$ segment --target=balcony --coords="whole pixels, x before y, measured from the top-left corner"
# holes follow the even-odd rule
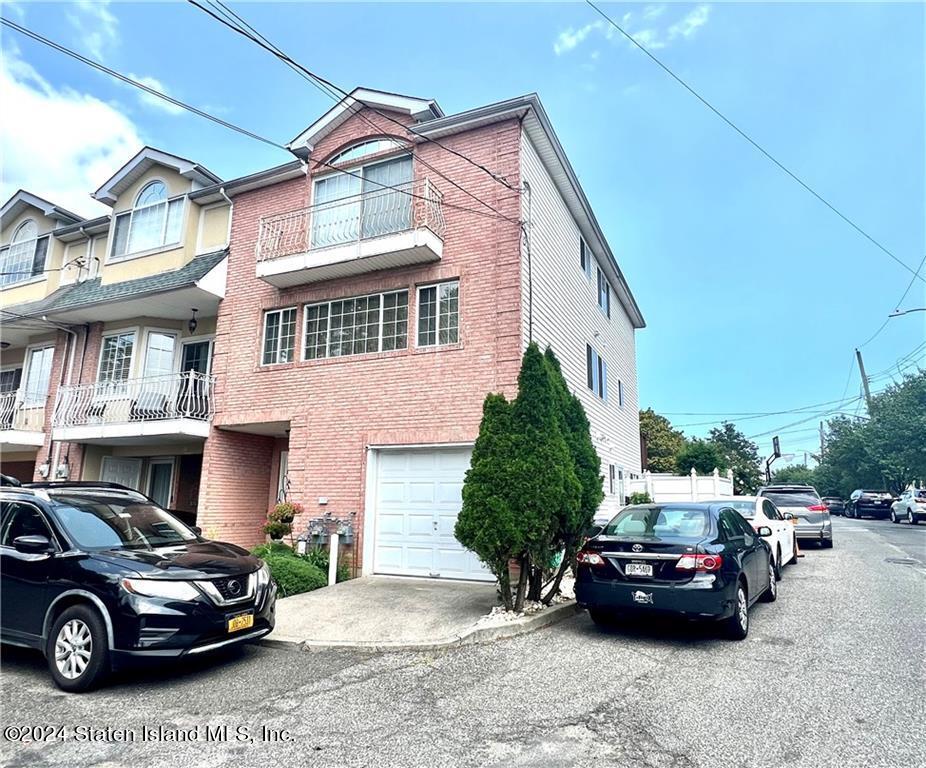
[[[5,452],[20,451],[33,451],[44,443],[45,396],[30,395],[22,390],[9,392],[0,393],[0,445]]]
[[[262,218],[256,248],[258,278],[280,288],[381,270],[438,261],[442,257],[444,224],[441,192],[426,179],[345,197],[299,210]]]
[[[190,438],[205,439],[208,435],[214,410],[214,376],[193,371],[112,382],[60,387],[52,421],[52,438],[56,440],[114,445],[138,443],[153,437],[168,442],[184,441]]]

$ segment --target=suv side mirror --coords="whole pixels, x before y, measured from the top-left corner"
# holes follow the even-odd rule
[[[202,536],[202,528],[198,526],[194,525],[195,526],[190,526],[192,531],[198,536]]]
[[[46,536],[38,535],[19,536],[14,540],[13,544],[16,551],[27,554],[45,554],[53,551],[53,547],[50,541]]]
[[[768,537],[772,535],[772,531],[770,527],[766,526],[760,526],[757,530],[758,535],[761,537]]]

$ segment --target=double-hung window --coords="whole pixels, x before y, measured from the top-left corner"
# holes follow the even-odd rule
[[[23,405],[28,406],[40,406],[44,404],[48,393],[54,350],[53,346],[45,347],[31,350],[29,354],[25,385],[23,389]]]
[[[304,360],[406,349],[407,342],[408,291],[403,290],[307,305],[305,309],[305,331]]]
[[[609,319],[611,316],[611,286],[599,266],[597,270],[598,306]]]
[[[125,392],[125,382],[130,378],[135,342],[135,331],[130,331],[104,337],[102,345],[98,378],[100,394],[119,394]]]
[[[621,380],[619,378],[618,383],[618,404],[621,409],[624,405],[624,400],[623,385]]]
[[[10,246],[0,251],[0,287],[26,281],[43,274],[49,245],[49,236],[39,237],[36,222],[30,219],[22,223],[17,229],[13,236]]]
[[[166,185],[160,181],[153,181],[144,187],[137,196],[134,206],[130,211],[116,215],[114,225],[112,258],[116,259],[143,252],[179,243],[181,241],[184,197],[169,199]]]
[[[294,360],[296,329],[296,307],[265,312],[264,318],[264,326],[262,360],[262,365],[270,365],[290,362]]]
[[[459,340],[459,281],[452,281],[418,288],[418,346],[423,347],[456,344]]]
[[[607,364],[599,353],[590,345],[586,345],[587,379],[587,385],[590,390],[603,400],[607,401]]]
[[[587,278],[590,278],[591,274],[591,254],[584,238],[580,237],[580,267]]]

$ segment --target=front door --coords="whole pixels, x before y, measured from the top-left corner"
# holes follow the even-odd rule
[[[183,344],[182,348],[180,368],[181,372],[195,371],[206,375],[209,371],[210,365],[210,353],[212,342],[208,340],[204,341],[188,342]]]
[[[167,459],[152,459],[149,464],[148,495],[161,507],[165,509],[171,508],[172,500],[173,474],[174,462],[172,457]]]

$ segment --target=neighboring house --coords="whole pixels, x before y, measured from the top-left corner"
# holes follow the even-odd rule
[[[209,534],[248,546],[258,543],[268,507],[283,495],[306,506],[297,526],[324,514],[354,522],[356,559],[364,572],[483,579],[491,576],[453,537],[462,484],[488,391],[515,397],[521,356],[530,338],[556,351],[569,384],[585,405],[602,463],[607,509],[617,510],[626,494],[624,479],[641,473],[634,334],[645,323],[537,96],[531,95],[446,117],[434,101],[358,89],[301,133],[289,147],[303,162],[294,162],[223,185],[234,206],[228,262],[228,293],[218,308],[214,369],[216,380],[214,427],[205,445],[199,523]],[[509,189],[463,158],[426,139],[434,139],[506,179]]]
[[[85,220],[26,192],[18,192],[2,209],[4,251],[0,255],[4,278],[0,289],[3,385],[0,439],[3,470],[23,479],[73,479],[118,481],[145,491],[167,507],[196,512],[203,446],[211,425],[214,377],[211,370],[217,309],[224,294],[230,203],[217,176],[194,162],[145,147],[92,195],[112,208],[112,215]]]

